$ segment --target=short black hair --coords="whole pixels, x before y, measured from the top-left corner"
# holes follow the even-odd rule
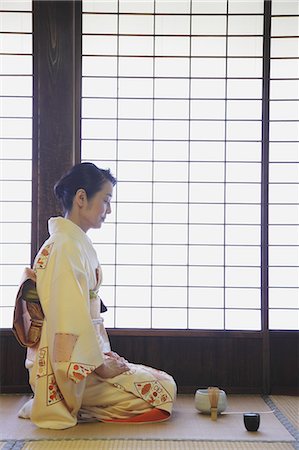
[[[89,200],[97,192],[101,190],[106,181],[110,181],[114,187],[116,183],[116,178],[111,173],[109,169],[101,169],[92,163],[84,162],[85,163],[80,163],[72,167],[66,174],[61,177],[54,187],[54,192],[56,197],[61,203],[65,212],[72,210],[73,200],[77,191],[80,189],[84,189]]]

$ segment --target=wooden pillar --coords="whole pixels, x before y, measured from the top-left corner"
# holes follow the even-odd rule
[[[80,160],[80,136],[81,60],[81,1],[33,1],[33,41],[34,63],[33,96],[34,100],[33,135],[32,237],[32,259],[45,239],[48,237],[47,224],[49,217],[59,214],[59,209],[53,193],[53,187],[55,183],[65,171]]]
[[[263,60],[263,95],[262,118],[262,162],[261,185],[261,195],[262,199],[261,204],[261,295],[262,317],[263,353],[263,394],[270,394],[270,356],[269,333],[269,312],[268,289],[269,282],[268,269],[268,213],[269,191],[269,100],[270,78],[270,63],[271,25],[271,2],[264,0],[264,37]]]

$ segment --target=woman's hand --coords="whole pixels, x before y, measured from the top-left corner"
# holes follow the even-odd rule
[[[110,357],[114,359],[121,360],[123,362],[127,363],[128,361],[124,358],[119,355],[115,352],[114,351],[110,351],[110,352],[105,353],[105,355]]]
[[[102,378],[112,378],[125,372],[129,370],[129,367],[128,367],[124,358],[119,357],[119,360],[114,357],[107,356],[105,359],[104,363],[102,365],[95,369],[95,372]]]

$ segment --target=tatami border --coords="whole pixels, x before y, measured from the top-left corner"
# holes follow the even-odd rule
[[[281,411],[272,399],[268,396],[262,396],[262,397],[265,402],[270,408],[270,409],[274,410],[274,414],[276,417],[294,438],[296,440],[292,444],[296,450],[299,450],[299,432],[296,428],[290,421]]]

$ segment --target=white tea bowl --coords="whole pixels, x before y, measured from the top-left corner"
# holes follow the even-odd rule
[[[197,410],[204,414],[210,414],[211,412],[211,406],[210,399],[208,391],[208,389],[198,389],[195,394],[195,406]],[[219,394],[217,408],[217,413],[219,414],[224,411],[227,407],[227,397],[225,391],[219,389]]]

